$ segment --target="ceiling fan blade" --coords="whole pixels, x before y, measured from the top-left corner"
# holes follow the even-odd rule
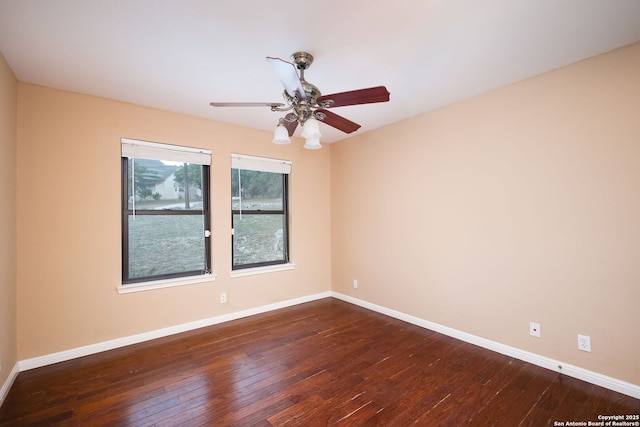
[[[263,102],[210,102],[210,106],[217,107],[265,107],[263,106],[275,108],[276,107],[281,107],[285,105],[282,103],[277,103],[271,102],[273,103]]]
[[[293,113],[290,113],[286,115],[284,121],[283,119],[283,124],[288,131],[289,136],[293,136],[294,133],[298,125],[298,121],[296,117]]]
[[[370,103],[387,102],[390,94],[384,85],[370,88],[350,91],[326,95],[320,96],[317,100],[318,105],[324,108],[329,108]]]
[[[330,111],[325,109],[319,109],[314,112],[314,116],[319,120],[324,123],[346,133],[351,133],[359,129],[362,126]]]
[[[306,96],[294,64],[278,58],[266,57],[267,61],[282,84],[289,95],[293,97],[297,94],[300,99],[305,99]]]

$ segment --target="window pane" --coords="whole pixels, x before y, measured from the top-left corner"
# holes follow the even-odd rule
[[[284,192],[284,182],[283,175],[279,173],[232,169],[232,210],[284,210],[283,196]]]
[[[285,230],[285,217],[281,214],[243,214],[233,216],[234,231],[233,240],[233,244],[234,266],[247,264],[251,264],[278,261],[286,261],[285,256],[285,238],[283,230]]]
[[[203,210],[202,173],[202,165],[172,162],[139,158],[129,160],[127,183],[128,189],[128,209],[134,209],[133,196],[135,191],[135,210],[147,209],[160,210]],[[133,183],[131,179],[132,173],[134,177]]]
[[[137,215],[133,218],[130,214],[129,219],[129,279],[142,277],[193,271],[205,271],[204,234],[204,215]]]

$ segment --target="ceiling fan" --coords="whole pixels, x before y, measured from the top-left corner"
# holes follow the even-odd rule
[[[280,119],[275,131],[273,143],[285,144],[290,142],[289,137],[293,135],[298,125],[302,126],[302,137],[306,138],[305,148],[317,149],[321,147],[319,141],[320,135],[318,121],[326,124],[346,133],[351,133],[359,129],[360,125],[332,112],[328,108],[371,103],[388,102],[390,93],[384,86],[380,86],[325,95],[314,85],[306,81],[304,77],[305,70],[309,68],[314,59],[311,54],[304,52],[295,52],[290,56],[292,63],[278,58],[266,57],[267,61],[285,89],[283,93],[284,103],[278,102],[210,102],[212,107],[242,107],[265,106],[276,112],[291,111]]]

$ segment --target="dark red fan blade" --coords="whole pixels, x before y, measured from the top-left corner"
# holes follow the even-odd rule
[[[346,133],[351,133],[359,129],[362,126],[330,111],[325,109],[317,109],[314,114],[317,119],[326,124],[333,127]]]
[[[298,121],[296,117],[293,113],[290,113],[286,115],[284,121],[283,119],[283,124],[288,131],[289,136],[293,136],[294,133],[298,125]]]
[[[317,100],[318,105],[324,108],[329,108],[370,103],[387,102],[390,94],[384,85],[370,88],[344,92],[321,96]]]

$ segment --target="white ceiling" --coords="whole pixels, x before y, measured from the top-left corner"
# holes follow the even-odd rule
[[[325,94],[385,84],[391,94],[391,102],[337,108],[332,111],[362,125],[354,135],[458,101],[640,40],[640,0],[326,0],[317,2],[289,0],[0,0],[0,50],[19,81],[69,90],[260,129],[273,130],[281,114],[262,108],[211,108],[209,101],[244,101],[281,102],[282,88],[264,58],[268,55],[288,60],[291,53],[301,50],[311,53],[316,59],[304,76]],[[323,142],[333,142],[347,135],[322,124]]]

